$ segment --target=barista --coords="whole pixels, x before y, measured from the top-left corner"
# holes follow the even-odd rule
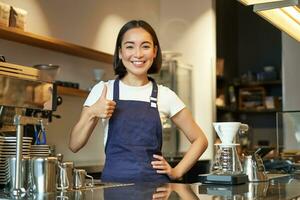
[[[191,114],[175,93],[165,86],[157,85],[154,79],[150,78],[147,74],[160,72],[162,60],[161,49],[156,35],[153,29],[147,22],[140,20],[132,20],[125,24],[121,29],[117,38],[114,56],[114,71],[117,76],[115,80],[110,80],[106,82],[101,82],[95,85],[84,104],[80,118],[71,131],[69,147],[73,152],[77,152],[86,144],[100,118],[104,124],[106,161],[102,175],[102,181],[109,182],[167,182],[181,178],[196,162],[206,149],[208,143],[206,137],[203,132],[193,119]],[[161,119],[169,117],[185,135],[191,143],[191,145],[182,160],[173,169],[161,154],[162,140],[162,128]]]

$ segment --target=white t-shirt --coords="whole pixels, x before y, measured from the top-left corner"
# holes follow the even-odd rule
[[[167,119],[172,117],[184,108],[185,108],[185,105],[179,97],[171,90],[169,88],[162,85],[158,85],[158,94],[157,101],[158,109],[162,123],[163,124]],[[119,84],[119,100],[134,100],[139,101],[150,102],[150,98],[152,90],[152,82],[150,81],[146,85],[140,86],[131,86],[124,84],[120,79]],[[88,96],[83,106],[90,106],[94,104],[99,98],[102,92],[104,84],[108,85],[107,86],[107,93],[106,98],[113,101],[113,96],[114,80],[110,80],[106,82],[101,81],[94,86]],[[103,119],[102,121],[104,128],[104,144],[106,144],[108,132],[109,125],[108,120]]]

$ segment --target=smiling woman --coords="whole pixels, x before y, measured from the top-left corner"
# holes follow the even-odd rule
[[[207,140],[203,132],[193,119],[191,114],[176,94],[168,88],[161,85],[157,85],[154,79],[148,77],[148,74],[157,72],[161,69],[162,58],[160,46],[156,34],[151,26],[144,21],[138,20],[132,20],[125,24],[121,29],[118,35],[115,49],[114,60],[114,68],[117,79],[105,82],[101,82],[94,86],[85,103],[79,120],[72,130],[70,140],[70,149],[75,153],[86,144],[96,125],[100,118],[104,124],[106,161],[102,174],[102,182],[123,182],[127,183],[136,182],[150,182],[163,183],[181,178],[197,161],[207,147]],[[184,157],[175,167],[171,167],[165,158],[161,155],[162,141],[162,127],[161,118],[170,118],[175,124],[185,135],[192,144]]]

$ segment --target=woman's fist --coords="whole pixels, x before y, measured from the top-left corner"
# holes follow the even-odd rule
[[[107,92],[107,87],[104,83],[104,86],[100,97],[90,108],[94,116],[99,117],[105,119],[110,118],[112,115],[116,106],[116,102],[111,100],[109,100],[106,98]]]

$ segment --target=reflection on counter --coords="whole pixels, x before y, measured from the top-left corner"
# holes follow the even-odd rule
[[[216,200],[216,196],[223,197],[218,199],[277,199],[295,199],[300,198],[300,192],[299,190],[300,186],[300,182],[299,177],[288,175],[282,176],[270,175],[269,181],[263,182],[251,182],[244,184],[238,185],[232,186],[234,185],[198,185],[198,192],[200,195],[200,197],[208,197],[207,195],[215,197]]]
[[[76,190],[66,190],[54,193],[46,193],[34,194],[26,196],[22,199],[63,199],[82,200],[86,199],[101,200],[117,200],[121,199],[132,200],[146,200],[150,199],[159,200],[178,200],[219,199],[241,199],[245,200],[260,199],[270,199],[274,200],[279,199],[294,199],[296,200],[300,198],[300,178],[295,175],[289,175],[291,176],[280,177],[272,176],[273,178],[266,182],[254,182],[238,185],[207,185],[198,183],[192,184],[180,184],[176,183],[162,184],[144,183],[128,184],[106,183],[99,182],[93,187],[88,187],[84,189]],[[11,199],[10,195],[4,191],[0,191],[0,199]]]

